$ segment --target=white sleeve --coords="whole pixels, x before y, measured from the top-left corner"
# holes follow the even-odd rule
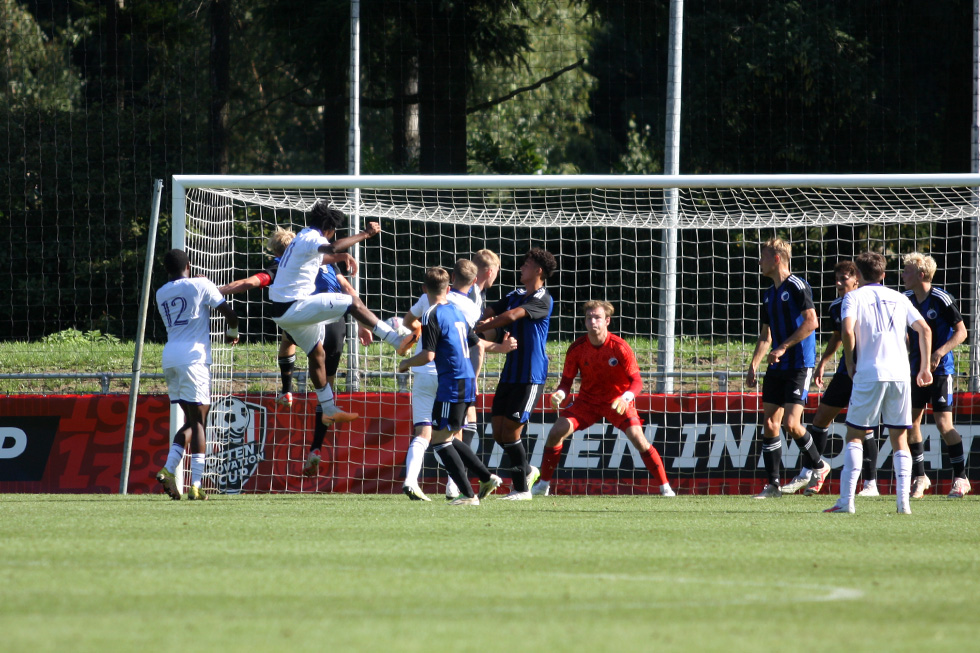
[[[851,292],[844,295],[841,307],[841,321],[848,317],[853,317],[854,304],[852,294]]]
[[[426,294],[422,294],[414,305],[411,307],[410,311],[416,318],[421,318],[425,312],[429,307],[429,302]]]
[[[205,279],[202,288],[203,299],[205,304],[210,307],[213,308],[225,302],[226,298],[222,295],[215,284],[209,280]]]

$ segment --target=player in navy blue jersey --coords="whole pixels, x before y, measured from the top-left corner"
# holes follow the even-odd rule
[[[477,333],[487,333],[496,329],[509,331],[511,337],[517,339],[518,348],[508,354],[500,375],[491,410],[491,422],[494,440],[506,451],[511,462],[512,491],[502,499],[513,500],[532,500],[530,488],[538,478],[540,471],[528,464],[526,451],[521,440],[521,434],[533,408],[540,398],[548,371],[548,358],[545,347],[553,308],[553,300],[544,284],[557,267],[554,256],[541,248],[532,248],[526,255],[520,270],[520,282],[525,286],[511,292],[499,301],[484,310],[484,320],[476,326]]]
[[[501,478],[491,474],[471,449],[456,438],[464,423],[467,410],[476,398],[476,380],[471,358],[471,348],[479,345],[479,341],[460,308],[446,300],[450,274],[441,268],[429,268],[423,285],[431,307],[422,316],[421,352],[402,360],[399,365],[399,372],[406,373],[410,367],[421,366],[435,362],[438,381],[432,412],[431,437],[432,448],[455,482],[461,494],[451,505],[479,505],[479,500],[501,484]],[[467,467],[480,478],[479,495],[474,493],[466,473]]]
[[[764,421],[762,441],[763,456],[769,482],[755,498],[781,498],[781,446],[779,436],[780,425],[796,441],[803,455],[806,466],[826,476],[830,469],[827,461],[822,461],[811,436],[800,423],[815,362],[815,330],[818,324],[810,287],[804,279],[790,272],[790,246],[780,238],[773,238],[762,245],[760,253],[760,271],[774,283],[764,294],[759,338],[747,374],[746,385],[751,388],[758,384],[756,369],[765,357],[768,363],[762,386]]]
[[[948,292],[931,284],[938,266],[934,257],[914,253],[904,256],[902,278],[908,297],[932,330],[932,351],[930,366],[933,376],[932,384],[925,387],[912,386],[912,411],[913,423],[908,439],[913,461],[911,498],[921,498],[932,483],[925,472],[923,443],[921,425],[926,405],[931,403],[936,426],[947,447],[954,478],[949,498],[961,498],[973,489],[966,475],[966,455],[961,437],[953,423],[953,378],[956,372],[952,350],[967,339],[967,330],[955,300]],[[909,333],[911,369],[916,370],[919,364],[918,335],[910,329]]]
[[[848,405],[852,392],[853,382],[847,371],[843,355],[838,366],[824,392],[811,424],[807,428],[821,456],[825,450],[829,436],[829,427],[837,416]],[[823,377],[827,366],[842,344],[842,322],[841,311],[844,295],[858,287],[858,269],[852,260],[839,261],[834,267],[835,281],[838,296],[829,306],[830,338],[815,370],[814,383],[820,389],[824,389]],[[862,474],[865,484],[857,496],[879,496],[876,480],[878,446],[875,431],[868,431],[863,442],[863,454]],[[803,493],[808,496],[819,493],[827,476],[813,473]]]

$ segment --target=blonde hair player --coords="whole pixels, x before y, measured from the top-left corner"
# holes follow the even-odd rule
[[[805,458],[807,467],[825,475],[829,470],[828,462],[822,460],[811,436],[801,424],[801,420],[816,357],[814,332],[818,324],[810,286],[803,278],[790,272],[790,246],[780,238],[772,238],[762,245],[759,262],[761,274],[772,281],[772,286],[764,292],[759,339],[746,378],[746,385],[752,389],[759,382],[755,371],[764,357],[768,364],[762,384],[764,419],[762,438],[762,454],[769,481],[755,499],[780,498],[784,492],[793,492],[807,484],[796,480],[785,488],[781,488],[781,457],[780,426],[796,441]]]
[[[934,381],[927,387],[912,386],[912,427],[909,433],[908,441],[913,463],[911,498],[921,498],[932,484],[925,472],[923,442],[921,427],[926,405],[931,403],[934,422],[947,449],[954,478],[948,498],[961,498],[973,489],[966,475],[966,455],[962,439],[953,423],[953,378],[956,372],[952,350],[967,339],[967,329],[954,297],[950,293],[932,284],[938,265],[934,258],[920,253],[912,253],[903,257],[902,277],[907,296],[926,321],[932,332],[932,349],[929,362]],[[910,363],[914,370],[918,365],[917,333],[909,331]]]

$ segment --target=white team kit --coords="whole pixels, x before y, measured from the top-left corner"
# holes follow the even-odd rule
[[[880,415],[885,426],[899,428],[911,428],[911,375],[906,340],[906,328],[923,318],[904,294],[877,284],[869,284],[846,294],[842,300],[841,319],[853,318],[855,322],[855,364],[852,395],[849,403],[846,424],[859,429],[876,428]]]
[[[168,339],[162,354],[162,364],[168,385],[168,392],[172,403],[180,400],[203,405],[210,405],[210,377],[209,368],[211,361],[209,310],[226,301],[213,282],[203,278],[183,278],[169,281],[156,292],[156,304],[167,329]]]
[[[350,295],[336,293],[324,293],[314,294],[316,277],[324,259],[318,248],[330,243],[319,231],[306,227],[292,241],[281,258],[275,278],[269,289],[269,299],[277,303],[293,303],[282,315],[273,319],[307,355],[324,339],[324,324],[343,319],[354,300]]]
[[[434,360],[426,365],[413,368],[415,374],[412,389],[412,403],[413,421],[415,426],[431,424],[434,403],[438,386],[438,376]],[[470,297],[459,292],[450,290],[447,295],[447,300],[459,308],[463,314],[468,324],[472,328],[481,317],[481,310]],[[420,319],[430,307],[428,296],[424,292],[410,310],[412,315]],[[422,351],[422,343],[420,338],[413,353],[417,354]]]

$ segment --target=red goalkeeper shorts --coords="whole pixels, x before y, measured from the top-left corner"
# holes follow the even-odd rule
[[[620,415],[611,407],[612,399],[609,403],[599,404],[583,401],[577,398],[575,402],[562,412],[560,416],[569,420],[575,430],[583,430],[605,418],[615,427],[625,432],[630,426],[642,426],[643,423],[638,414],[633,403],[630,403],[624,414]]]

